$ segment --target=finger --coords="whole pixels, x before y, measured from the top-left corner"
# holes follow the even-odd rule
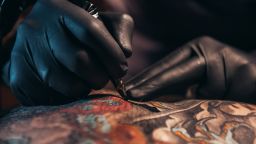
[[[117,42],[122,49],[126,57],[130,57],[132,54],[132,37],[134,25],[134,22],[131,16],[127,14],[114,13],[110,12],[101,12],[103,13],[99,13],[99,17],[102,21],[108,30]]]
[[[52,35],[49,31],[45,31],[44,36],[45,39],[41,40],[44,41],[49,45],[49,49],[50,49],[54,52],[48,51],[48,52],[53,54],[48,57],[52,57],[53,62],[54,60],[58,63],[62,65],[77,76],[86,82],[88,88],[93,89],[99,89],[105,86],[105,85],[108,81],[109,80],[108,75],[104,69],[102,69],[101,65],[97,58],[93,54],[90,49],[85,48],[84,45],[77,41],[72,41],[72,38],[68,35],[60,31],[55,32],[58,33],[56,36],[52,37]]]
[[[132,99],[140,100],[151,99],[157,96],[157,94],[161,93],[162,90],[167,89],[171,92],[175,92],[179,87],[179,89],[186,88],[192,84],[198,82],[203,75],[204,77],[205,69],[205,60],[202,58],[192,58],[192,59],[185,62],[173,68],[170,68],[166,70],[151,78],[137,86],[127,90],[127,92],[128,96]]]
[[[142,83],[143,83],[151,78],[161,74],[163,72],[167,70],[175,67],[191,59],[196,58],[205,58],[206,61],[205,54],[205,50],[204,50],[206,46],[209,47],[207,44],[212,41],[212,39],[207,37],[202,37],[192,41],[173,52],[169,55],[155,64],[150,67],[144,71],[140,74],[136,76],[132,79],[127,82],[127,89],[131,89],[134,87],[136,87]],[[215,49],[208,48],[211,52],[215,50]],[[214,47],[216,45],[215,43]]]
[[[173,52],[158,62],[154,64],[133,78],[128,81],[127,84],[127,89],[132,89],[132,88],[137,86],[151,78],[157,76],[155,75],[159,75],[160,73],[165,71],[176,66],[181,63],[187,60],[192,58],[194,56],[194,52],[193,51],[189,45],[186,45],[186,46],[179,49]]]
[[[65,5],[64,10],[69,12],[68,15],[64,16],[60,18],[60,23],[64,26],[72,33],[74,37],[87,47],[91,48],[91,50],[103,65],[108,73],[114,79],[119,78],[125,75],[128,69],[127,64],[126,58],[121,49],[119,46],[105,27],[102,22],[95,18],[90,15],[90,14],[83,10],[79,10],[80,8],[74,5],[73,5],[66,1],[63,1],[62,5]]]

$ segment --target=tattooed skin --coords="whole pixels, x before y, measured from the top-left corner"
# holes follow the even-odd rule
[[[152,140],[156,142],[175,143],[198,143],[203,144],[207,143],[211,144],[215,143],[226,144],[251,144],[256,143],[256,106],[251,105],[242,103],[225,101],[221,101],[213,100],[209,101],[197,100],[188,100],[180,102],[171,104],[161,103],[161,107],[169,108],[168,110],[160,108],[159,109],[161,112],[136,118],[132,122],[132,124],[135,124],[145,128],[144,131],[152,133]],[[148,128],[151,127],[151,130]]]
[[[128,143],[144,144],[148,143],[165,144],[165,143],[176,144],[256,144],[256,106],[248,104],[228,101],[208,100],[185,100],[178,102],[168,102],[168,103],[157,101],[142,102],[126,101],[115,96],[115,94],[108,92],[101,92],[96,96],[92,96],[92,99],[83,100],[67,105],[51,107],[31,107],[27,108],[23,107],[12,112],[8,115],[0,119],[0,143],[35,144],[41,143],[45,144],[66,143],[80,144],[85,143]]]

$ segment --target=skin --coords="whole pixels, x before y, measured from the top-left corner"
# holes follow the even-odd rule
[[[138,125],[142,127],[146,131],[152,131],[152,139],[158,142],[175,143],[230,143],[228,142],[236,143],[246,143],[251,144],[256,142],[255,135],[256,137],[256,127],[255,123],[256,117],[256,106],[242,103],[226,101],[210,100],[186,100],[181,102],[165,104],[161,103],[166,108],[158,108],[161,112],[156,113],[139,117],[133,119],[132,124]]]
[[[0,142],[23,141],[28,141],[29,144],[40,143],[48,144],[55,143],[75,143],[84,142],[88,140],[98,143],[104,143],[104,140],[117,143],[122,143],[123,141],[134,142],[141,144],[148,143],[170,143],[181,144],[190,143],[201,144],[224,143],[233,143],[231,144],[241,143],[252,144],[256,142],[256,106],[243,103],[229,101],[207,100],[184,100],[177,102],[162,102],[157,100],[146,102],[123,101],[116,93],[105,91],[99,91],[91,95],[93,100],[83,100],[72,104],[55,107],[44,107],[20,108],[0,120]],[[169,101],[171,96],[168,96]]]

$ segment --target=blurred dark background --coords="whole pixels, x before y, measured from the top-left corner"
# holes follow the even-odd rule
[[[134,18],[136,27],[135,29],[133,42],[134,54],[130,60],[130,70],[129,74],[133,75],[140,71],[149,65],[160,59],[178,47],[186,43],[195,38],[205,35],[210,36],[222,42],[243,50],[252,53],[256,47],[256,39],[255,35],[256,31],[256,0],[160,0],[156,1],[152,0],[91,0],[104,11],[110,11],[125,12],[129,14]]]

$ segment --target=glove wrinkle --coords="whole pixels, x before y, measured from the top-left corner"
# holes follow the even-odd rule
[[[180,48],[172,53],[161,60],[157,62],[151,66],[147,68],[143,71],[129,80],[128,79],[127,85],[127,89],[131,89],[134,87],[136,87],[141,84],[145,82],[146,80],[151,78],[161,73],[161,72],[174,67],[186,61],[192,57],[193,57],[193,55],[191,49],[184,48]]]

